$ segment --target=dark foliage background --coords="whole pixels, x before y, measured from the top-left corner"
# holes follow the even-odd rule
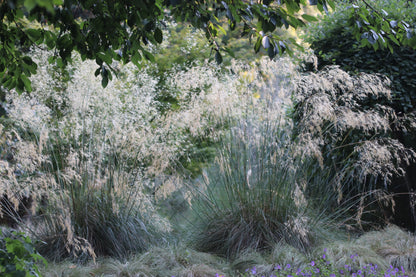
[[[390,121],[390,130],[386,137],[397,141],[407,148],[416,150],[416,130],[415,126],[416,104],[416,73],[415,69],[416,59],[416,52],[409,47],[392,44],[393,52],[386,48],[375,49],[368,47],[363,47],[363,42],[353,39],[353,30],[348,23],[357,19],[349,8],[350,3],[341,4],[337,11],[322,19],[319,23],[309,26],[306,37],[318,59],[318,70],[322,69],[329,65],[338,65],[344,70],[351,74],[370,73],[377,73],[387,76],[391,81],[392,98],[386,102],[382,102],[376,97],[370,97],[360,104],[360,110],[369,110],[380,104],[387,105],[394,110],[395,119]],[[395,222],[410,229],[415,230],[416,215],[415,210],[416,166],[414,162],[405,166],[406,172],[402,176],[394,175],[388,188],[389,192],[395,194],[396,203]],[[416,5],[414,1],[393,0],[395,1],[378,0],[371,2],[375,7],[386,12],[389,19],[396,20],[403,20],[411,25],[415,23]],[[357,141],[365,140],[366,134],[360,133]],[[379,183],[377,187],[382,187],[382,179],[374,180]]]

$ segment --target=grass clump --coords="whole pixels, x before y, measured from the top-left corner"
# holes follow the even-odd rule
[[[89,275],[96,276],[123,276],[127,277],[148,276],[213,276],[217,274],[233,276],[234,272],[231,269],[230,265],[220,258],[206,253],[198,252],[180,245],[172,246],[153,247],[143,253],[131,256],[125,261],[108,257],[106,258],[97,258],[96,263],[91,262],[85,265],[82,265],[65,262],[54,264],[47,268],[42,268],[42,273],[44,277],[63,276],[67,277],[72,276],[85,276]]]
[[[334,176],[322,169],[321,178],[316,177],[318,163],[311,162],[311,156],[306,146],[293,140],[293,128],[291,119],[287,116],[291,105],[287,90],[292,84],[290,79],[281,78],[277,81],[272,78],[270,90],[260,89],[253,102],[246,106],[244,114],[230,123],[230,130],[222,136],[217,156],[212,166],[203,173],[196,190],[191,205],[193,216],[190,227],[194,231],[192,240],[196,249],[225,256],[231,258],[247,250],[271,250],[277,242],[285,243],[305,253],[321,238],[325,228],[331,226],[333,218],[338,217],[337,206],[331,211],[332,215],[328,216],[327,203],[336,197],[333,188],[320,185]]]
[[[325,256],[328,261],[332,264],[334,268],[338,268],[340,269],[347,268],[351,271],[356,271],[363,268],[369,264],[377,265],[379,267],[384,269],[388,267],[388,263],[380,256],[372,250],[353,241],[349,242],[341,241],[337,241],[330,244],[326,245],[325,252]]]
[[[371,249],[386,260],[390,264],[394,267],[402,268],[407,272],[411,272],[416,273],[416,238],[415,234],[409,233],[398,227],[393,225],[390,225],[382,230],[369,232],[360,237],[357,241],[357,243]]]
[[[207,171],[204,177],[204,182],[192,204],[195,220],[192,224],[194,231],[194,239],[195,247],[199,250],[215,253],[231,257],[247,249],[260,250],[271,249],[276,242],[282,241],[299,249],[306,252],[314,244],[313,229],[319,219],[320,213],[313,214],[308,203],[303,195],[301,182],[305,176],[302,161],[295,158],[290,136],[287,130],[288,126],[275,126],[266,121],[259,125],[253,125],[246,122],[232,129],[221,148],[214,167]]]
[[[82,262],[97,256],[109,256],[125,259],[130,254],[147,250],[149,246],[160,242],[163,232],[157,228],[157,219],[151,214],[152,204],[141,189],[138,173],[133,170],[125,170],[134,166],[124,164],[131,161],[124,160],[117,153],[104,141],[98,146],[95,140],[87,139],[93,135],[83,133],[83,144],[74,146],[69,156],[60,157],[52,143],[49,145],[50,159],[45,165],[45,171],[49,172],[52,189],[48,194],[40,215],[34,218],[33,225],[29,227],[33,235],[47,243],[39,245],[38,249],[46,257],[52,260],[59,260],[63,258],[68,258]],[[113,153],[113,155],[104,154],[104,150]]]
[[[406,172],[414,161],[416,152],[392,136],[398,127],[400,115],[392,109],[392,97],[391,82],[385,76],[363,73],[357,76],[353,76],[334,65],[316,73],[309,73],[300,79],[297,87],[296,102],[294,117],[297,128],[297,138],[303,144],[308,146],[304,149],[310,149],[309,155],[314,157],[324,171],[329,172],[335,182],[323,183],[322,187],[331,187],[334,192],[332,201],[328,202],[328,206],[336,207],[341,203],[345,203],[354,198],[361,198],[349,214],[355,224],[362,229],[369,229],[377,223],[381,226],[387,222],[391,222],[412,229],[413,211],[411,202],[412,192],[408,180],[412,179]]]

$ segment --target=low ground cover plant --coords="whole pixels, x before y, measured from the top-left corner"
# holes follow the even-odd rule
[[[41,276],[40,271],[40,266],[42,262],[45,266],[47,264],[46,260],[36,251],[34,244],[28,236],[21,232],[11,231],[4,229],[0,229],[0,275],[6,277],[36,277]]]
[[[403,267],[399,268],[391,266],[387,269],[379,267],[377,264],[368,264],[361,267],[354,266],[357,255],[351,255],[349,259],[349,263],[345,264],[342,268],[336,268],[327,260],[325,252],[319,259],[311,261],[308,265],[301,268],[297,268],[288,263],[284,265],[278,264],[274,266],[272,272],[266,275],[263,273],[259,274],[256,267],[249,268],[241,276],[247,277],[251,276],[289,277],[301,276],[310,277],[316,277],[320,276],[325,277],[340,277],[344,276],[353,277],[391,277],[395,276],[400,277],[410,277]]]

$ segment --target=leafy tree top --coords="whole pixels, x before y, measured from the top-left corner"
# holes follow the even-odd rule
[[[104,88],[112,77],[112,61],[132,62],[138,66],[143,58],[154,62],[154,58],[147,45],[152,44],[160,44],[164,40],[162,29],[165,21],[173,19],[177,21],[186,22],[204,31],[215,54],[215,58],[218,63],[222,62],[221,52],[231,52],[217,42],[218,35],[226,32],[221,26],[221,20],[225,18],[233,31],[239,25],[243,27],[243,35],[255,39],[254,49],[257,53],[263,47],[271,58],[286,51],[290,53],[293,46],[300,47],[293,39],[284,40],[274,32],[278,28],[297,28],[317,19],[309,14],[300,14],[302,5],[307,5],[306,0],[226,0],[222,1],[216,0],[199,1],[193,0],[98,0],[0,0],[0,84],[7,89],[16,89],[20,92],[32,90],[29,77],[36,72],[37,66],[27,54],[32,46],[53,50],[55,54],[51,62],[56,62],[58,66],[64,67],[71,59],[71,52],[78,51],[83,59],[95,59],[98,65],[95,75],[101,75]],[[406,44],[415,48],[416,42],[413,29],[405,22],[389,21],[386,14],[374,8],[364,0],[360,0],[351,6],[355,19],[348,23],[355,28],[354,35],[373,47],[389,47],[390,43]],[[321,12],[336,8],[333,0],[309,0],[310,4],[316,5]]]

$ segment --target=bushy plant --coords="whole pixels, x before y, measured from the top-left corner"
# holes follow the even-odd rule
[[[263,121],[255,125],[250,120],[239,124],[231,130],[221,147],[214,166],[205,172],[204,181],[198,191],[198,195],[192,203],[195,218],[191,225],[195,236],[193,241],[197,249],[220,254],[229,257],[233,257],[245,250],[250,249],[260,250],[271,249],[275,243],[281,241],[307,253],[320,236],[318,223],[324,220],[325,209],[312,199],[306,199],[304,193],[304,183],[308,182],[307,175],[308,166],[306,160],[296,158],[297,154],[289,132],[290,125],[280,125],[278,121]],[[321,195],[318,202],[324,202],[325,195]]]
[[[285,224],[293,217],[298,216],[298,210],[292,197],[293,183],[291,177],[295,173],[289,172],[289,167],[284,169],[278,160],[273,161],[273,157],[280,158],[287,153],[281,153],[279,148],[272,143],[268,144],[264,142],[257,145],[253,139],[256,134],[249,131],[245,134],[239,133],[238,129],[231,133],[230,143],[223,146],[216,166],[209,174],[206,181],[207,190],[198,202],[193,203],[194,207],[200,206],[198,212],[200,222],[195,227],[201,237],[197,238],[197,249],[224,254],[229,256],[248,248],[263,249],[273,242],[288,237],[295,236]],[[281,143],[285,143],[273,130],[264,130],[270,132],[268,138],[279,138]],[[306,247],[307,241],[305,237],[305,241],[300,240],[300,247]],[[249,130],[255,126],[247,126]],[[281,178],[277,178],[280,174]]]
[[[355,207],[356,211],[355,219],[363,226],[390,220],[390,216],[394,217],[395,222],[411,227],[412,214],[410,206],[411,184],[406,182],[406,170],[414,161],[416,156],[414,151],[392,136],[395,126],[398,122],[399,115],[391,106],[391,90],[389,86],[390,82],[387,78],[381,75],[362,74],[358,76],[352,76],[335,66],[328,68],[317,73],[310,73],[299,80],[297,92],[297,103],[295,117],[297,132],[297,136],[301,143],[309,145],[310,153],[304,153],[316,158],[322,169],[331,169],[333,183],[328,183],[336,193],[329,206],[336,206],[340,203],[355,198],[360,200],[360,204]],[[394,204],[403,202],[401,193],[393,197],[392,193],[407,192],[408,207],[399,207]],[[397,180],[403,180],[401,187],[397,184]],[[395,213],[390,209],[395,207]]]
[[[283,241],[305,251],[316,241],[321,231],[318,222],[328,215],[326,208],[322,203],[333,197],[334,191],[321,185],[328,180],[309,177],[310,170],[314,170],[309,158],[302,154],[306,150],[300,150],[296,142],[292,140],[292,122],[285,117],[290,109],[290,92],[292,85],[287,68],[281,68],[282,75],[270,75],[270,83],[262,88],[251,87],[253,95],[252,102],[247,104],[244,115],[229,120],[230,131],[223,133],[218,153],[213,166],[207,169],[197,186],[191,206],[195,216],[191,221],[190,229],[195,230],[194,244],[199,250],[212,252],[232,257],[246,249],[269,249],[278,241]],[[253,72],[241,72],[244,82],[252,82],[256,78]],[[314,193],[314,198],[306,199],[306,187],[315,189],[322,188],[319,192]],[[331,216],[337,217],[338,211],[334,209]],[[314,185],[306,186],[307,182],[314,182]],[[322,179],[330,177],[322,175]],[[265,70],[263,74],[270,73]]]
[[[374,231],[366,233],[358,239],[357,239],[355,243],[367,248],[371,249],[386,260],[390,264],[396,268],[402,268],[407,272],[416,273],[416,237],[414,233],[407,232],[397,226],[391,225],[380,231]]]
[[[169,223],[158,214],[156,204],[164,202],[183,188],[178,172],[196,172],[212,150],[211,145],[216,143],[230,120],[224,118],[234,119],[240,117],[253,102],[263,97],[263,93],[280,82],[286,83],[290,62],[276,63],[265,60],[260,63],[261,68],[254,68],[238,63],[226,70],[209,63],[185,69],[175,68],[166,80],[166,87],[177,92],[180,103],[177,109],[168,109],[162,112],[158,107],[158,79],[149,68],[138,70],[130,66],[113,65],[119,72],[119,78],[103,89],[98,79],[94,79],[93,74],[96,64],[80,61],[79,56],[72,57],[75,63],[67,66],[67,72],[55,72],[52,65],[47,62],[50,53],[35,49],[30,54],[37,60],[41,74],[32,80],[33,90],[30,96],[10,91],[6,99],[8,115],[7,121],[13,123],[2,128],[2,146],[5,150],[1,160],[2,171],[1,182],[5,189],[21,191],[33,196],[34,202],[33,206],[39,217],[35,217],[32,227],[33,232],[50,244],[40,249],[45,255],[57,260],[67,257],[80,261],[99,255],[113,255],[123,258],[131,252],[144,250],[159,238],[156,233],[171,229]],[[277,91],[276,96],[282,103],[286,101],[286,91]],[[282,69],[275,80],[271,73],[278,69]],[[175,208],[169,207],[163,214],[171,214]],[[179,200],[172,205],[183,206]],[[185,197],[179,195],[177,199],[185,201]],[[247,88],[256,89],[256,94]],[[16,172],[24,172],[17,177]]]
[[[362,46],[360,41],[355,40],[352,34],[352,30],[348,26],[347,22],[357,20],[357,24],[361,24],[361,18],[355,18],[355,14],[349,9],[350,4],[340,2],[337,9],[332,13],[322,18],[320,22],[316,24],[312,24],[306,31],[306,41],[310,43],[312,48],[317,56],[319,61],[319,68],[332,64],[340,65],[345,71],[355,72],[380,73],[389,77],[392,81],[394,107],[396,111],[401,111],[408,112],[413,110],[416,104],[415,100],[416,80],[413,68],[416,61],[416,55],[414,51],[405,46],[398,46],[393,43],[393,53],[388,49],[380,49],[376,51],[372,48]],[[386,1],[386,0],[371,1],[375,7],[387,13],[386,17],[393,21],[398,22],[402,20],[411,25],[415,23],[414,15],[416,12],[416,7],[415,3],[403,0]]]
[[[46,257],[53,260],[59,260],[67,257],[82,262],[97,256],[112,256],[120,258],[125,258],[129,255],[136,252],[142,252],[152,245],[159,243],[162,235],[169,230],[169,224],[158,217],[150,197],[145,194],[141,183],[140,172],[136,169],[136,165],[118,153],[108,142],[104,141],[99,145],[92,129],[88,134],[86,129],[79,146],[74,139],[68,156],[62,155],[54,149],[57,134],[51,134],[49,142],[43,151],[44,155],[50,157],[43,163],[42,170],[50,189],[46,197],[45,203],[41,207],[41,214],[33,218],[33,223],[27,227],[34,235],[46,243],[38,245],[39,251]],[[113,151],[113,155],[109,155]]]
[[[15,231],[11,232],[4,229],[0,229],[0,275],[6,277],[37,277],[41,276],[38,265],[41,263],[47,264],[45,259],[35,250],[34,245],[29,237],[23,233]]]
[[[43,208],[41,217],[35,219],[32,233],[47,243],[38,245],[39,251],[47,258],[58,261],[67,257],[80,262],[99,256],[111,256],[123,259],[134,253],[143,251],[154,244],[160,243],[164,233],[148,214],[152,214],[152,207],[145,207],[151,204],[138,188],[132,188],[134,176],[119,176],[119,172],[108,170],[105,182],[83,174],[82,180],[77,180],[75,176],[69,180],[62,176],[56,176],[61,187],[58,196],[50,194],[47,206]],[[170,231],[167,226],[166,231]]]
[[[349,2],[339,2],[337,10],[322,18],[320,22],[311,25],[306,32],[306,40],[311,46],[318,58],[318,64],[320,69],[333,64],[340,65],[342,69],[352,74],[358,74],[362,72],[382,74],[390,79],[391,97],[388,102],[379,103],[379,97],[371,97],[360,103],[354,109],[366,110],[373,109],[380,104],[389,108],[382,113],[389,114],[394,114],[394,119],[389,121],[389,132],[383,136],[397,146],[390,147],[389,151],[392,156],[402,157],[404,148],[416,150],[415,108],[416,102],[416,77],[414,67],[416,60],[416,52],[405,45],[399,46],[393,43],[391,49],[383,48],[377,50],[363,46],[363,41],[357,41],[352,35],[353,31],[346,23],[351,22],[359,26],[364,26],[367,22],[355,14]],[[401,176],[392,175],[391,182],[385,184],[383,188],[396,193],[396,207],[395,222],[412,230],[416,229],[416,212],[413,204],[410,204],[414,189],[415,171],[416,165],[414,161],[403,163]],[[403,20],[411,25],[415,25],[416,6],[414,2],[399,0],[390,1],[378,0],[371,3],[377,9],[382,11],[386,19],[385,24],[395,24]],[[366,141],[366,135],[355,134],[357,141]],[[387,31],[383,39],[395,41]],[[337,141],[342,141],[343,137],[338,137]],[[388,168],[385,172],[391,172]],[[384,141],[380,144],[386,145]],[[382,182],[379,177],[378,182]]]
[[[35,51],[33,55],[43,63],[40,70],[45,74],[33,81],[34,89],[30,98],[26,95],[9,94],[8,115],[13,124],[3,130],[4,143],[12,146],[8,151],[13,158],[1,160],[5,174],[1,175],[3,188],[11,194],[22,191],[34,198],[34,208],[39,213],[26,227],[35,237],[43,239],[47,243],[38,245],[40,251],[49,258],[57,260],[67,257],[80,261],[84,261],[97,255],[110,255],[124,258],[134,252],[146,250],[151,244],[159,242],[157,235],[169,230],[169,224],[157,214],[152,197],[146,191],[143,175],[146,156],[137,145],[134,136],[143,129],[152,127],[144,117],[157,115],[156,107],[152,106],[152,77],[143,75],[140,81],[144,87],[141,95],[134,89],[139,89],[138,84],[129,82],[124,83],[124,93],[116,93],[114,86],[109,93],[102,89],[97,80],[86,80],[82,70],[92,70],[91,65],[83,64],[76,68],[68,66],[68,79],[62,80],[51,73],[51,69],[46,60],[48,53]],[[22,174],[16,177],[14,168],[19,167]],[[137,107],[137,103],[144,105],[141,110]],[[17,126],[25,131],[19,133]],[[31,136],[24,135],[26,130]],[[145,120],[136,121],[138,117]],[[125,81],[132,75],[127,75]],[[49,87],[44,84],[54,84]]]

